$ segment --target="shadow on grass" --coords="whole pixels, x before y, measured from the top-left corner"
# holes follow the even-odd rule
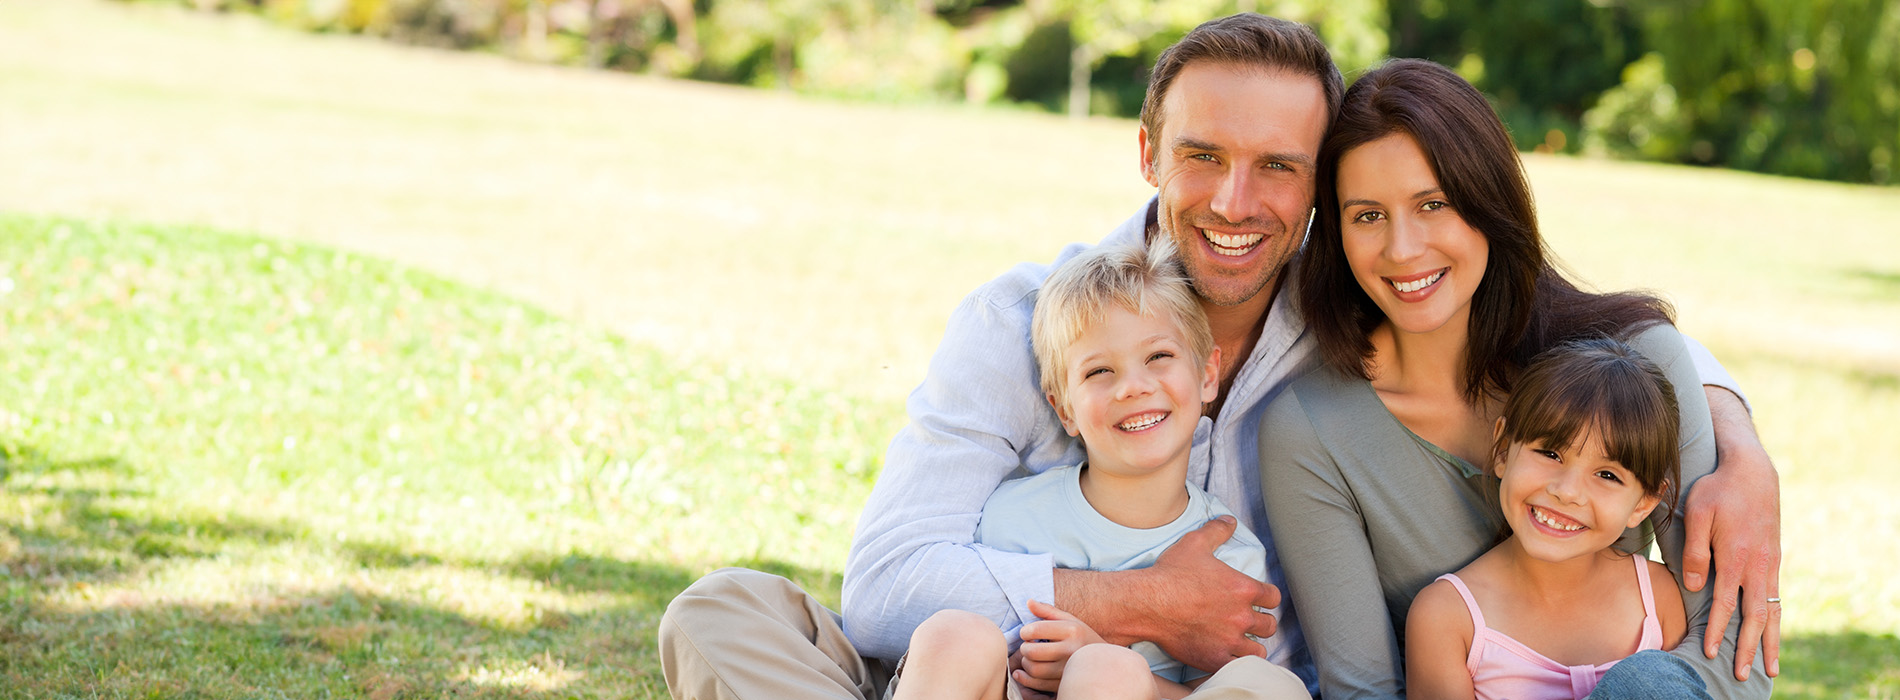
[[[1776,682],[1774,697],[1779,698],[1900,698],[1900,638],[1891,633],[1881,634],[1850,630],[1831,634],[1802,635],[1783,639],[1781,675]]]
[[[503,560],[459,559],[388,543],[338,543],[313,535],[295,520],[261,521],[223,515],[166,514],[149,491],[109,486],[138,476],[120,457],[55,462],[33,448],[0,438],[0,618],[0,686],[28,696],[94,695],[156,697],[511,697],[666,697],[655,647],[656,626],[668,602],[693,581],[696,573],[671,565],[582,554],[532,555]],[[222,581],[183,584],[166,579],[164,564],[180,558],[241,560],[261,546],[286,543],[340,560],[346,573],[321,575],[328,588],[300,590],[298,571],[287,571],[285,583],[218,591]],[[409,568],[443,567],[475,573],[474,577],[446,577],[445,589],[475,582],[475,591],[383,587],[377,579]],[[790,577],[836,607],[838,575],[764,559],[739,564]],[[584,597],[559,599],[482,589],[484,578],[539,581],[549,590]]]

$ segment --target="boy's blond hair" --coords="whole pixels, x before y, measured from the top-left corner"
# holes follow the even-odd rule
[[[1146,317],[1164,313],[1183,333],[1197,366],[1204,366],[1215,347],[1208,321],[1183,267],[1176,256],[1176,246],[1168,236],[1158,236],[1147,246],[1101,246],[1077,256],[1055,271],[1042,285],[1033,314],[1031,336],[1033,349],[1040,368],[1041,389],[1057,406],[1066,405],[1066,365],[1070,346],[1090,327],[1103,321],[1110,307],[1118,307]]]

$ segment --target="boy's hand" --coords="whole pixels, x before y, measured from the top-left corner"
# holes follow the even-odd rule
[[[1021,630],[1022,644],[1018,653],[1021,667],[1012,672],[1013,678],[1027,689],[1053,694],[1056,690],[1067,662],[1076,651],[1089,644],[1106,643],[1104,639],[1076,617],[1051,605],[1031,600],[1028,605],[1031,612],[1041,619],[1024,625]]]

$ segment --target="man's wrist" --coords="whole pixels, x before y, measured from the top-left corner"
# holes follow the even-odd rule
[[[1138,593],[1146,576],[1147,568],[1118,571],[1093,571],[1056,568],[1054,572],[1055,606],[1075,616],[1107,642],[1124,646],[1146,639],[1141,628],[1142,617],[1137,611],[1140,607]]]

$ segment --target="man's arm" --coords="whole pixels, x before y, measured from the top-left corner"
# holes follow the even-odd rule
[[[1707,582],[1712,560],[1715,568],[1714,602],[1709,622],[1712,629],[1724,629],[1739,605],[1743,619],[1735,657],[1735,677],[1744,680],[1759,648],[1768,676],[1778,676],[1780,605],[1767,600],[1779,596],[1779,569],[1781,564],[1779,477],[1756,433],[1745,399],[1729,373],[1698,343],[1684,335],[1684,343],[1700,377],[1711,414],[1718,462],[1717,472],[1699,481],[1688,500],[1685,519],[1684,588],[1700,592]],[[1704,641],[1704,655],[1715,658],[1721,638],[1712,636]]]
[[[1127,645],[1137,641],[1153,641],[1172,657],[1192,667],[1211,672],[1240,656],[1265,656],[1265,647],[1245,635],[1269,637],[1277,630],[1274,617],[1254,609],[1279,607],[1281,595],[1278,589],[1236,569],[1216,557],[1215,551],[1233,535],[1237,522],[1230,516],[1222,516],[1175,542],[1151,567],[1117,572],[1056,570],[1055,581],[1056,606],[1071,612],[1112,643]]]

